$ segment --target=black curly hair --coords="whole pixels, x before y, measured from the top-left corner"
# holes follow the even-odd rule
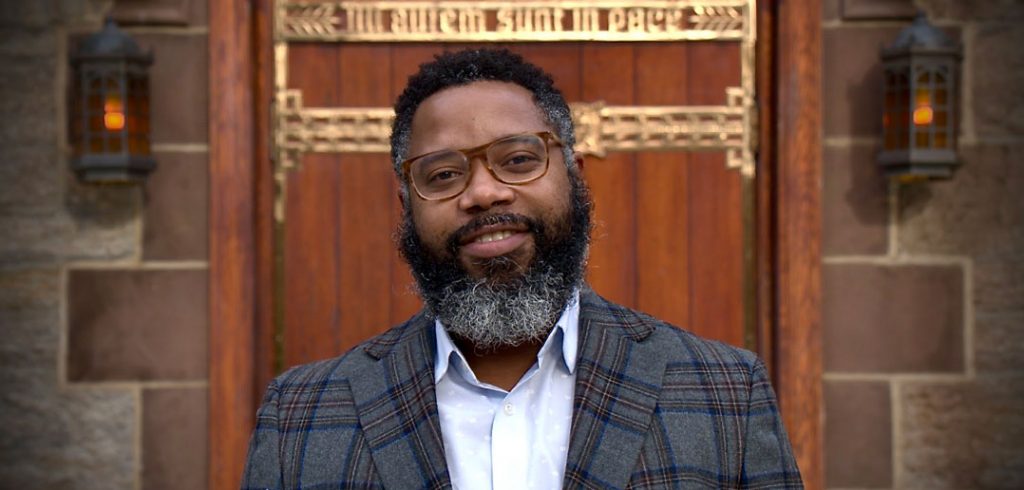
[[[433,94],[450,87],[459,86],[482,80],[510,82],[523,87],[533,94],[534,101],[561,140],[566,164],[572,168],[575,164],[573,157],[575,139],[571,112],[561,92],[554,86],[552,77],[538,67],[524,60],[522,56],[505,49],[485,48],[446,52],[435,56],[435,60],[420,65],[418,72],[410,77],[406,88],[398,98],[394,107],[396,116],[393,123],[391,137],[391,155],[395,171],[401,179],[401,162],[406,158],[414,114],[422,102]]]

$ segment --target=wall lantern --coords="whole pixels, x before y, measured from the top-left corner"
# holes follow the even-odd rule
[[[86,38],[69,60],[74,70],[71,90],[70,131],[73,150],[72,168],[81,181],[91,183],[140,183],[157,164],[150,153],[150,142],[148,68],[153,60],[152,54],[143,52],[132,38],[118,29],[114,22],[109,18],[101,31]]]
[[[886,174],[902,181],[949,178],[958,164],[956,155],[958,124],[958,65],[962,56],[960,47],[930,23],[923,14],[919,14],[912,25],[901,31],[893,44],[881,50],[884,74],[883,148],[878,157],[878,163]]]

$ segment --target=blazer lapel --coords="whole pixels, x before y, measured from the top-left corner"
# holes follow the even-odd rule
[[[659,395],[666,362],[664,354],[641,342],[653,332],[653,327],[631,312],[611,305],[588,289],[581,293],[580,329],[581,335],[581,352],[577,368],[573,418],[564,484],[566,488],[581,486],[596,486],[612,488],[625,488],[638,459]]]
[[[441,436],[433,378],[433,361],[435,346],[431,321],[421,313],[409,321],[406,325],[366,347],[366,352],[379,360],[368,371],[352,377],[350,381],[360,423],[370,448],[374,462],[385,488],[397,489],[418,488],[451,488]]]

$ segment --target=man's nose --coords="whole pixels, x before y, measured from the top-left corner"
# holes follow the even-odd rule
[[[485,164],[481,158],[474,158],[471,162],[471,172],[470,179],[464,191],[458,196],[460,209],[471,212],[488,210],[492,207],[511,203],[515,197],[515,193],[510,185],[497,180],[493,174],[486,168]]]

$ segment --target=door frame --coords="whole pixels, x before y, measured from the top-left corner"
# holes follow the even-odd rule
[[[219,0],[209,2],[210,190],[209,211],[209,489],[237,489],[255,419],[254,409],[269,378],[274,299],[271,277],[273,263],[271,209],[270,103],[272,98],[271,0]],[[807,489],[824,488],[821,385],[822,363],[820,306],[821,230],[821,4],[814,0],[758,1],[757,84],[760,110],[757,197],[758,324],[764,344],[761,350],[771,370],[782,413]]]

